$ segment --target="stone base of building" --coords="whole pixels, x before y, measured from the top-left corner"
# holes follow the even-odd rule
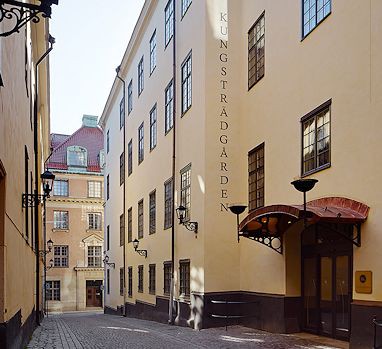
[[[36,321],[36,314],[34,309],[23,324],[22,323],[21,309],[19,310],[10,320],[4,323],[0,323],[0,349],[15,349],[24,348],[28,343],[34,331],[37,326]]]
[[[122,316],[123,314],[123,306],[117,306],[117,309],[115,309],[111,307],[105,306],[104,309],[104,314],[114,315],[118,315]]]

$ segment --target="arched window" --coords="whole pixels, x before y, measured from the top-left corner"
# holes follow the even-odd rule
[[[79,146],[71,146],[67,148],[67,165],[70,166],[76,166],[87,167],[87,149]]]

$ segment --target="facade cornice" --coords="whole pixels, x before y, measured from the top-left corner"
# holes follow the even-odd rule
[[[55,202],[56,203],[73,203],[88,204],[92,204],[103,205],[104,201],[102,200],[93,200],[77,198],[68,198],[62,199],[50,198],[47,202],[47,203],[51,202],[51,203]]]
[[[104,268],[102,267],[75,267],[74,270],[76,271],[85,272],[92,271],[103,272],[104,270]]]

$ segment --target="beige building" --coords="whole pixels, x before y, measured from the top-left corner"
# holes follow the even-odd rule
[[[223,325],[227,315],[230,323],[239,323],[272,332],[290,333],[304,331],[349,341],[352,348],[370,348],[373,342],[373,314],[382,319],[381,290],[379,217],[382,211],[380,197],[382,168],[377,159],[380,144],[382,71],[379,64],[382,52],[380,39],[382,4],[378,1],[339,0],[335,1],[195,0],[146,0],[126,51],[100,121],[105,135],[106,161],[105,174],[106,186],[105,227],[110,230],[107,253],[115,268],[107,268],[106,281],[105,311],[164,321],[168,320],[169,299],[174,292],[175,306],[170,321],[197,328]],[[239,218],[239,229],[229,208],[234,202],[248,206]],[[303,205],[303,196],[290,182],[298,179],[296,187],[317,183],[307,195],[306,211]],[[181,205],[187,209],[181,226],[174,212]],[[171,287],[172,263],[174,267],[174,288]],[[140,241],[135,251],[133,239]]]
[[[47,271],[46,284],[46,306],[49,311],[83,310],[96,307],[102,307],[103,303],[102,294],[102,289],[104,273],[103,266],[103,182],[102,169],[104,161],[102,131],[97,125],[97,116],[84,115],[82,119],[82,127],[71,135],[52,134],[51,139],[53,150],[46,167],[56,175],[52,194],[47,203],[47,239],[53,240],[53,248],[51,253],[47,255],[47,260],[52,260],[52,268]]]
[[[49,153],[50,104],[49,99],[49,62],[47,54],[51,51],[53,42],[49,34],[48,19],[43,19],[38,23],[28,22],[19,28],[19,32],[12,32],[14,21],[4,16],[8,7],[1,3],[0,36],[0,348],[20,348],[27,344],[34,329],[41,319],[43,309],[42,304],[43,266],[40,251],[45,249],[42,238],[41,207],[39,197],[42,193],[40,175],[44,171],[43,164]]]

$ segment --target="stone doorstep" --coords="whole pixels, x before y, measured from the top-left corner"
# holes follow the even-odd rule
[[[300,332],[302,333],[297,333],[286,335],[285,336],[301,338],[302,339],[308,340],[312,342],[316,342],[318,344],[325,345],[329,347],[341,349],[349,349],[349,343],[345,341],[338,340],[322,336],[320,336],[308,333]]]
[[[95,313],[102,313],[103,315],[103,308],[99,307],[91,307],[89,308],[84,309],[86,310],[61,311],[54,311],[50,310],[48,314],[48,318],[49,316],[50,315],[56,315],[71,314],[90,313],[94,314]]]

